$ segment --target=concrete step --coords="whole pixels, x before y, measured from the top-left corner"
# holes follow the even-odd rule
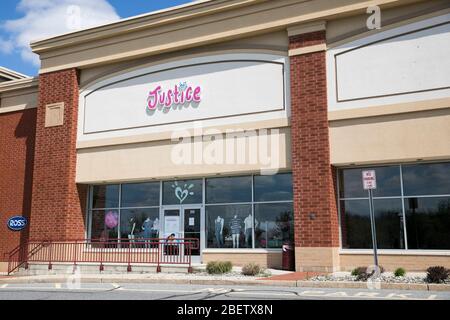
[[[48,264],[36,263],[29,263],[28,269],[20,268],[18,272],[14,274],[20,276],[45,275],[54,275],[73,274],[75,270],[78,274],[121,274],[128,273],[135,274],[156,273],[156,265],[144,265],[140,264],[132,265],[132,272],[127,271],[128,266],[125,264],[104,264],[104,270],[100,271],[98,264],[89,264],[87,263],[79,264],[74,268],[74,264],[62,263],[54,263],[51,270],[48,269]],[[188,273],[188,266],[166,265],[161,265],[161,273]]]

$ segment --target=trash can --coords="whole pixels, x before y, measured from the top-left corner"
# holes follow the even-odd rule
[[[282,247],[282,270],[289,271],[295,271],[295,253],[294,248],[292,245],[288,244],[284,244]]]

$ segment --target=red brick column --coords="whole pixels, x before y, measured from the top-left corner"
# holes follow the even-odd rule
[[[29,229],[27,228],[20,232],[12,232],[7,226],[7,221],[13,216],[22,215],[30,219],[32,189],[33,165],[35,134],[36,108],[13,112],[0,114],[0,272],[6,272],[8,256],[6,254],[15,249],[18,245],[27,241]]]
[[[290,36],[291,102],[292,158],[294,201],[295,226],[296,264],[297,271],[332,271],[337,269],[339,264],[339,257],[338,253],[339,241],[338,216],[336,204],[335,181],[335,171],[330,164],[330,152],[327,99],[326,58],[325,46],[326,40],[325,30]]]
[[[85,186],[77,186],[75,182],[78,102],[79,97],[78,76],[77,70],[71,69],[41,75],[39,81],[39,100],[37,116],[36,141],[34,167],[33,192],[30,231],[30,239],[42,239],[65,240],[79,238],[84,239],[84,208],[87,191]],[[64,103],[63,125],[46,127],[45,122],[47,104]]]

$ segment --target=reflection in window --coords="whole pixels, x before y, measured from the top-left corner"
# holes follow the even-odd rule
[[[345,201],[341,201],[341,219],[342,241],[342,247],[350,249],[361,249],[372,248],[371,227],[370,221],[369,204],[369,200],[349,200]]]
[[[382,249],[425,249],[446,250],[450,249],[450,211],[449,207],[450,181],[450,163],[429,163],[427,164],[414,164],[379,167],[374,168],[377,176],[377,188],[374,192],[374,205],[378,246]],[[340,170],[339,174],[341,227],[342,243],[343,248],[367,249],[372,248],[368,198],[362,187],[361,171],[371,168],[353,168]],[[404,181],[400,181],[400,173]]]
[[[408,165],[402,166],[403,181],[404,187],[404,192],[405,196],[432,195],[450,195],[450,163],[439,163],[437,164],[426,164]]]
[[[246,176],[244,177],[211,178],[206,180],[206,203],[233,203],[252,202],[252,176]]]
[[[121,207],[144,207],[159,206],[160,198],[160,182],[155,182],[153,183],[123,184],[121,192]]]
[[[119,185],[99,185],[97,186],[93,186],[92,201],[92,208],[119,208]]]
[[[252,248],[252,231],[251,227],[252,223],[252,212],[250,203],[245,205],[228,205],[206,206],[206,213],[207,246],[209,248]]]
[[[284,243],[289,243],[294,239],[293,216],[293,203],[271,203],[269,204],[255,204],[255,219],[254,223],[255,227],[255,248],[280,248]]]
[[[163,183],[163,205],[196,204],[201,204],[203,196],[203,182],[200,178],[199,180],[191,180],[169,181]]]
[[[292,174],[287,174],[270,175],[262,176],[254,176],[254,201],[257,202],[278,201],[282,201],[286,200],[291,201],[293,198]]]
[[[159,238],[159,229],[160,225],[159,220],[159,208],[152,208],[148,209],[131,209],[121,210],[120,225],[120,231],[122,239],[136,240],[143,239],[150,239]]]
[[[383,249],[405,249],[404,236],[404,227],[402,205],[401,199],[376,199],[374,202],[374,207],[376,224],[377,244],[378,248]]]
[[[428,197],[426,198],[411,198],[405,199],[405,204],[407,228],[408,244],[409,249],[429,249],[450,250],[450,197]]]
[[[367,170],[375,170],[377,181],[377,188],[373,191],[374,197],[397,196],[401,196],[400,170],[399,166],[389,166],[387,167],[383,167],[350,169],[342,170],[340,173],[340,194],[341,198],[367,198],[368,194],[367,191],[363,189],[362,180],[362,171]]]
[[[340,183],[339,189],[341,198],[359,198],[368,197],[367,191],[363,190],[362,179],[362,169],[346,169],[340,171],[340,175],[339,179]]]

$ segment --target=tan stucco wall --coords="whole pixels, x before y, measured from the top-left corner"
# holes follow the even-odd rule
[[[259,171],[270,167],[260,161],[259,163],[233,164],[222,163],[218,164],[174,164],[171,157],[177,143],[169,140],[148,142],[82,149],[77,151],[77,174],[76,178],[78,183],[93,183],[147,180],[151,179],[174,178],[200,176],[208,176],[220,174],[235,174]],[[278,141],[278,148],[274,148],[274,160],[280,170],[289,170],[291,165],[290,148],[290,128],[280,128],[278,132],[270,133],[270,141],[274,136],[274,141]],[[256,146],[247,140],[246,145],[246,159],[249,159],[249,154],[253,149],[249,145]],[[211,142],[203,142],[203,150],[204,152]],[[238,151],[238,143],[235,142],[235,155]],[[190,142],[198,147],[202,145],[197,142]],[[226,145],[226,137],[223,144]]]
[[[443,10],[449,9],[447,0],[430,0],[425,2],[405,5],[394,8],[386,8],[381,11],[382,29],[378,30],[368,31],[366,24],[369,15],[364,12],[360,14],[338,19],[331,19],[327,21],[327,41],[328,45],[334,46],[340,43],[349,41],[359,37],[384,31],[390,28],[420,20],[424,20],[436,15],[443,14]]]
[[[37,80],[25,79],[21,80],[11,81],[5,82],[0,85],[0,113],[12,112],[30,108],[36,108],[38,101],[38,87]]]
[[[450,159],[450,108],[407,113],[332,121],[330,123],[331,164],[340,165],[396,162],[403,161],[446,159]]]
[[[427,254],[421,255],[408,255],[404,254],[398,255],[391,255],[393,254],[385,255],[381,254],[379,257],[379,264],[388,271],[394,271],[396,268],[403,267],[407,272],[412,271],[423,271],[432,266],[443,266],[450,269],[450,255],[445,256],[443,255],[431,255]],[[340,254],[340,269],[343,271],[350,271],[357,267],[366,267],[374,264],[373,256],[368,254]]]
[[[282,252],[269,252],[261,253],[257,252],[251,253],[241,253],[231,252],[229,253],[203,253],[202,258],[202,263],[207,263],[211,261],[228,261],[232,262],[236,266],[242,266],[249,263],[258,263],[261,267],[268,268],[281,269],[282,265]]]
[[[120,73],[131,70],[174,61],[187,59],[200,56],[230,53],[261,52],[277,52],[277,54],[287,54],[288,48],[288,39],[286,30],[282,30],[277,32],[272,32],[267,34],[256,36],[200,47],[185,50],[176,52],[137,59],[130,61],[117,63],[82,69],[80,75],[80,86],[82,89],[99,79],[106,77],[111,77]]]
[[[14,92],[14,94],[2,94],[0,99],[0,112],[8,112],[37,107],[38,92],[34,90],[29,90],[21,92]]]

